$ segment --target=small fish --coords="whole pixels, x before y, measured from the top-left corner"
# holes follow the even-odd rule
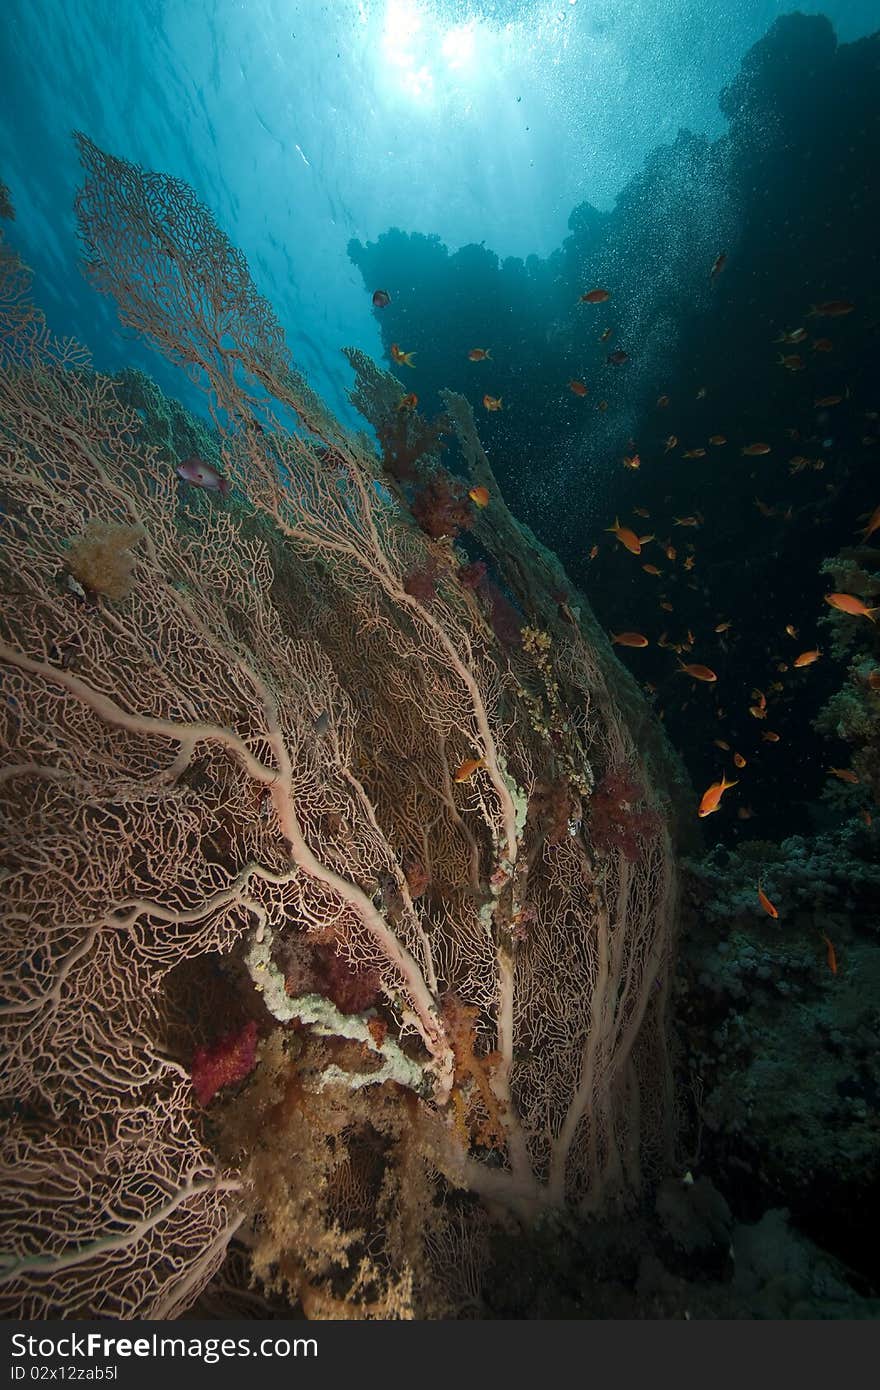
[[[617,349],[608,354],[606,359],[607,363],[613,365],[621,365],[628,360],[629,354],[625,351],[621,349]]]
[[[642,567],[643,571],[653,576],[658,577],[662,575],[662,571],[656,566],[652,564],[644,564]]]
[[[855,307],[854,303],[843,300],[832,300],[812,305],[807,317],[823,316],[828,317],[840,317],[851,313]]]
[[[715,672],[707,666],[698,663],[688,664],[679,661],[679,666],[680,670],[695,679],[702,682],[712,683],[717,681],[717,676]]]
[[[797,329],[790,331],[785,330],[774,340],[776,343],[796,345],[804,341],[809,334],[805,328],[801,327]]]
[[[476,362],[486,360],[492,360],[490,350],[482,348],[473,348],[467,353],[469,361]]]
[[[730,745],[725,741],[721,739],[716,739],[712,742],[720,749],[724,751],[730,751]]]
[[[573,379],[567,383],[570,391],[577,396],[581,398],[585,397],[588,393],[588,388],[581,380]]]
[[[771,450],[771,446],[763,442],[756,442],[742,448],[740,453],[745,456],[756,456],[768,454]]]
[[[600,336],[599,341],[604,342],[608,340],[613,332],[613,327],[607,327]]]
[[[649,646],[649,641],[644,635],[634,632],[626,632],[618,634],[611,633],[611,639],[613,644],[634,648],[641,648]]]
[[[843,395],[833,394],[817,398],[814,402],[814,407],[832,407],[842,402],[844,398]]]
[[[860,778],[853,770],[843,768],[831,767],[827,770],[829,775],[834,775],[840,780],[851,785],[855,785],[860,782]]]
[[[784,673],[788,671],[789,667],[787,663],[781,662],[776,665],[776,670],[780,673]]]
[[[785,627],[785,631],[787,635],[794,639],[796,639],[798,635],[798,629],[791,624],[787,624]]]
[[[690,571],[694,568],[695,562],[695,557],[692,555],[688,555],[682,564],[685,571]]]
[[[623,463],[626,468],[634,471],[639,469],[641,465],[640,455],[636,453],[630,456],[623,456]]]
[[[772,692],[779,693],[783,691],[785,687],[780,681],[775,681],[771,683],[769,688]]]
[[[481,758],[465,760],[458,768],[454,774],[453,779],[455,783],[462,783],[470,779],[475,772],[485,766],[485,760]]]
[[[668,452],[678,446],[678,437],[674,435],[671,435],[666,438],[664,452]]]
[[[217,472],[213,467],[198,456],[193,454],[179,464],[175,470],[177,477],[193,486],[209,491],[218,491],[221,497],[227,497],[232,487],[231,481]]]
[[[685,459],[691,459],[706,457],[706,450],[701,447],[696,448],[685,451],[682,456]]]
[[[800,354],[788,354],[790,355],[777,354],[776,364],[784,366],[788,371],[799,371],[805,369],[805,364]]]
[[[776,743],[780,741],[780,736],[778,733],[768,730],[762,732],[762,740],[771,743]]]
[[[757,887],[757,894],[759,902],[763,909],[771,918],[778,919],[779,913],[775,906],[763,891],[759,879]]]
[[[750,806],[739,807],[737,811],[737,819],[744,821],[754,818],[755,813]]]
[[[806,456],[794,456],[789,462],[789,471],[792,476],[804,470],[809,465],[810,461]]]
[[[721,434],[716,434],[709,437],[708,443],[713,446],[718,447],[725,445],[727,442],[727,438]]]
[[[754,502],[761,515],[767,518],[772,518],[777,514],[776,509],[770,506],[757,497],[755,497]]]
[[[701,386],[696,393],[695,399],[700,400],[705,399],[707,395],[707,389],[705,386]]]
[[[481,509],[489,506],[490,496],[489,490],[485,486],[479,485],[470,489],[468,493],[469,498]]]
[[[698,513],[697,515],[691,515],[681,518],[677,517],[673,517],[673,523],[675,526],[697,528],[702,523]]]
[[[665,611],[670,612],[674,611],[673,605],[669,601],[661,600],[659,604],[660,608]]]
[[[611,296],[610,292],[603,288],[596,288],[581,295],[578,302],[583,303],[596,304],[608,301]]]
[[[667,408],[670,402],[670,398],[668,394],[662,394],[657,399],[656,404],[658,408]]]
[[[722,251],[717,255],[709,273],[710,284],[714,282],[725,267],[727,260],[727,253]]]
[[[482,397],[482,403],[485,409],[490,412],[497,411],[503,409],[502,401],[501,397],[494,397],[487,393]]]
[[[749,712],[751,716],[757,719],[762,720],[766,718],[766,709],[761,706],[761,705],[749,705]]]
[[[632,509],[635,514],[642,518],[647,519],[650,517],[650,512],[644,507],[637,506]]]
[[[375,308],[385,308],[391,301],[391,296],[385,289],[376,289],[372,295],[372,303]]]
[[[733,757],[733,762],[738,769],[742,769],[748,764],[746,759],[740,752],[734,752]]]
[[[704,793],[698,809],[698,817],[703,818],[715,812],[719,809],[721,799],[725,791],[737,785],[737,781],[728,781],[723,773],[720,782],[713,783]]]
[[[606,530],[614,534],[627,550],[636,555],[640,554],[642,542],[635,532],[629,528],[621,526],[616,516],[614,525]]]
[[[822,938],[826,944],[827,952],[827,964],[832,974],[836,976],[838,972],[838,967],[835,949],[831,941],[827,935],[822,932]]]
[[[665,552],[666,558],[672,562],[676,561],[677,555],[677,548],[670,544],[665,545]]]
[[[825,353],[833,351],[833,344],[831,340],[823,337],[814,339],[811,344],[811,350]]]
[[[409,393],[402,397],[398,405],[398,410],[413,410],[417,407],[419,398],[416,393]]]
[[[874,614],[880,610],[880,608],[868,608],[862,599],[856,596],[844,593],[832,593],[824,596],[826,603],[838,610],[853,616],[864,616],[875,622]]]
[[[867,829],[870,829],[872,825],[872,817],[870,812],[866,808],[862,808],[860,815]]]
[[[719,623],[715,626],[714,630],[716,634],[722,634],[728,631],[732,625],[730,620]]]
[[[603,412],[607,410],[609,404],[607,400],[600,400],[598,403],[598,409]]]
[[[794,668],[800,668],[808,666],[814,663],[820,659],[821,653],[819,649],[812,649],[800,653],[794,660],[792,664]]]
[[[390,354],[394,363],[405,365],[411,367],[415,366],[413,359],[415,355],[414,351],[403,352],[397,343],[391,343]]]
[[[867,524],[864,529],[860,532],[861,540],[866,541],[876,532],[880,529],[880,504],[878,504],[870,514],[865,513],[864,515],[867,519]]]
[[[598,545],[594,545],[590,551],[590,559],[594,560],[599,553],[599,549]]]

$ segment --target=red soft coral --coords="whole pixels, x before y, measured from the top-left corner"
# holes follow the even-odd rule
[[[457,537],[461,529],[468,529],[472,520],[472,511],[463,485],[453,480],[449,475],[436,474],[424,486],[417,490],[412,505],[412,513],[422,530],[436,540],[446,536],[453,538]]]
[[[208,1047],[200,1048],[194,1056],[190,1072],[192,1083],[197,1099],[202,1106],[206,1106],[221,1088],[237,1083],[247,1077],[255,1067],[258,1036],[257,1023],[251,1019],[240,1031],[227,1034]]]
[[[620,767],[608,770],[595,788],[589,804],[589,826],[592,843],[597,850],[604,852],[619,850],[629,862],[635,862],[641,857],[643,842],[654,838],[661,829],[662,821],[658,812],[645,805],[646,797],[644,789],[637,781],[631,769]]]

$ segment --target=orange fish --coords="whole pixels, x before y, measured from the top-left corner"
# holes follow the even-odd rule
[[[679,666],[681,671],[702,682],[711,683],[717,681],[717,676],[715,672],[707,666],[698,663],[688,664],[679,662]]]
[[[726,264],[727,258],[726,252],[721,251],[715,259],[709,273],[710,283],[713,283],[717,277],[723,270]]]
[[[670,602],[664,600],[660,600],[659,606],[665,611],[670,612],[674,611],[673,606]]]
[[[732,787],[738,785],[736,781],[728,781],[723,773],[721,781],[711,784],[702,797],[698,810],[698,817],[703,818],[713,813],[719,809],[721,799],[725,791]]]
[[[839,317],[848,314],[854,310],[855,306],[852,302],[840,300],[832,300],[811,306],[808,317],[824,316],[829,317]]]
[[[791,637],[796,639],[798,634],[798,630],[791,624],[787,624],[785,627],[785,633]]]
[[[455,783],[462,783],[470,779],[475,772],[479,769],[485,767],[485,760],[481,758],[465,760],[458,768],[455,773],[453,779]]]
[[[599,341],[604,342],[608,340],[612,334],[613,330],[613,327],[607,327],[600,336]]]
[[[650,512],[643,507],[639,507],[637,506],[632,509],[635,514],[642,518],[647,519],[650,517]]]
[[[673,526],[700,526],[699,518],[695,516],[674,516],[672,519]]]
[[[481,509],[489,505],[490,495],[489,491],[485,486],[479,485],[470,489],[468,495],[471,500]]]
[[[781,662],[777,664],[776,669],[778,672],[783,673],[787,672],[789,668],[787,663]]]
[[[487,411],[497,411],[503,409],[501,397],[496,398],[486,393],[482,399],[483,405]]]
[[[703,448],[696,448],[694,449],[688,450],[683,453],[683,459],[689,459],[700,458],[705,457],[707,451]]]
[[[409,393],[402,397],[399,403],[398,410],[414,410],[418,403],[418,396],[414,393]]]
[[[669,406],[670,398],[668,394],[663,394],[657,398],[656,404],[658,408],[665,408]]]
[[[797,371],[805,369],[805,364],[800,354],[787,354],[789,355],[778,354],[776,361],[778,365],[783,365],[788,371]]]
[[[762,720],[766,718],[766,709],[761,707],[760,705],[749,705],[749,713],[756,719]]]
[[[737,811],[737,818],[744,821],[754,818],[755,813],[751,807],[740,807]]]
[[[396,343],[392,343],[390,350],[390,355],[395,363],[406,365],[410,367],[415,367],[413,359],[415,355],[415,351],[403,352]]]
[[[843,395],[833,394],[817,398],[814,402],[815,407],[832,407],[842,402],[844,398]]]
[[[741,454],[745,456],[756,456],[768,454],[771,450],[771,446],[763,442],[757,442],[741,448]]]
[[[598,544],[594,544],[590,550],[588,558],[592,561],[598,556],[599,552],[599,548]]]
[[[796,345],[804,341],[808,335],[807,330],[802,327],[791,331],[783,331],[774,341],[777,343]]]
[[[653,576],[657,577],[662,575],[662,571],[656,566],[652,564],[644,564],[642,567],[643,571]]]
[[[763,891],[759,879],[757,887],[757,892],[759,903],[765,911],[771,918],[778,919],[778,911],[771,901]]]
[[[624,456],[623,461],[624,466],[629,469],[634,471],[639,469],[641,463],[639,454],[635,454],[631,456]]]
[[[708,441],[710,445],[717,446],[721,446],[727,443],[726,437],[720,434],[716,434],[711,436],[710,436]]]
[[[675,547],[670,544],[665,547],[666,558],[673,562],[677,559],[677,551]]]
[[[864,616],[875,622],[873,614],[880,610],[876,608],[868,608],[862,599],[856,596],[844,593],[833,593],[824,596],[826,603],[838,610],[853,616]]]
[[[579,299],[580,303],[598,304],[606,301],[610,299],[611,295],[609,291],[603,288],[596,288],[586,293],[581,295]]]
[[[811,350],[825,353],[833,351],[833,344],[831,340],[827,338],[815,338],[811,344]]]
[[[615,644],[633,648],[642,648],[650,645],[648,640],[643,634],[632,632],[626,632],[619,634],[611,634],[612,643]]]
[[[864,514],[867,519],[867,525],[861,532],[861,538],[863,542],[867,540],[876,532],[880,529],[880,504],[878,504],[870,515]]]
[[[725,621],[716,625],[714,629],[715,633],[722,634],[728,631],[732,625],[730,621]]]
[[[569,388],[572,393],[581,398],[585,397],[588,392],[587,386],[581,380],[572,379],[567,383]]]
[[[746,758],[738,752],[734,752],[733,759],[735,766],[739,769],[744,768],[747,764]]]
[[[827,963],[830,970],[833,975],[838,974],[838,967],[835,949],[831,941],[826,934],[822,933],[822,938],[826,944],[827,950]]]
[[[808,666],[820,659],[821,653],[819,649],[811,649],[803,652],[796,657],[792,664],[796,668],[800,668]]]
[[[640,554],[642,542],[635,532],[629,528],[621,526],[618,518],[615,518],[614,526],[605,529],[614,534],[627,550],[636,555]]]
[[[767,730],[762,732],[762,739],[767,742],[772,743],[776,743],[780,741],[780,737],[777,733]]]
[[[487,360],[491,360],[491,353],[489,349],[479,348],[472,348],[468,353],[468,359],[473,362]]]
[[[872,825],[872,818],[871,814],[867,809],[863,808],[860,813],[862,819],[866,827],[870,829]]]
[[[730,751],[730,745],[722,739],[716,739],[712,742],[719,748],[724,751]]]
[[[671,435],[666,439],[664,452],[668,452],[675,448],[678,444],[678,437],[674,435]]]
[[[860,782],[860,778],[855,772],[850,769],[844,769],[835,767],[831,767],[827,770],[830,775],[834,775],[840,780],[851,785],[855,785]]]

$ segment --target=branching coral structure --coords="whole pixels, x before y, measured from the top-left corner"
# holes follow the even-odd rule
[[[163,438],[74,344],[57,342],[27,298],[27,271],[8,250],[0,261],[0,458],[3,882],[4,1190],[0,1295],[5,1316],[174,1316],[193,1304],[237,1238],[263,1288],[300,1301],[309,1316],[440,1316],[474,1307],[490,1222],[501,1213],[522,1224],[566,1205],[585,1212],[632,1197],[664,1171],[672,1151],[666,1020],[677,885],[667,812],[679,772],[635,689],[554,560],[506,510],[462,399],[446,402],[467,485],[443,496],[485,485],[493,504],[470,522],[483,570],[388,483],[381,456],[330,417],[290,362],[283,333],[237,254],[186,185],[108,156],[80,136],[86,183],[77,205],[89,276],[123,318],[204,388],[229,499],[189,494]],[[605,816],[601,847],[592,840],[589,802],[598,775],[628,769]],[[378,395],[361,377],[364,409]]]

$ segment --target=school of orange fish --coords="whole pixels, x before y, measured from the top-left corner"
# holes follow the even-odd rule
[[[616,518],[607,530],[624,549],[638,558],[649,543],[658,544],[666,561],[674,567],[680,552],[670,538],[659,540],[654,532],[642,535]],[[681,653],[690,654],[696,643],[695,634],[688,628],[686,638],[671,643],[665,630],[656,640],[657,646],[671,650],[678,659],[678,672],[697,682],[716,684],[716,671],[701,662],[682,662]],[[834,591],[824,596],[825,602],[839,612],[874,622],[880,607],[869,607],[860,596]],[[724,793],[740,783],[724,773],[703,792],[696,813],[702,819],[719,811]],[[812,305],[806,317],[836,319],[852,314],[856,306],[847,300],[831,300]],[[777,672],[805,668],[822,659],[819,647],[803,649],[790,663],[778,662]],[[613,645],[635,649],[650,647],[650,638],[636,630],[610,634]],[[775,364],[790,372],[801,372],[809,366],[800,352],[779,352]],[[795,347],[808,342],[808,328],[785,329],[775,340],[781,347]],[[765,721],[768,710],[767,696],[761,689],[753,689],[748,711],[755,720]],[[820,472],[825,461],[796,454],[787,465],[792,476],[809,468]],[[860,520],[867,522],[859,534],[863,543],[880,530],[880,503]],[[760,440],[740,444],[742,457],[761,457],[773,453],[771,444]],[[596,287],[580,295],[578,303],[590,305],[606,303],[612,296],[608,288]],[[714,745],[730,755],[737,771],[747,768],[747,758],[722,738],[717,738]],[[672,518],[672,528],[702,528],[705,519],[699,510],[692,515]],[[466,782],[483,764],[483,759],[468,759],[454,774],[455,782]],[[843,393],[817,396],[813,406],[825,409],[839,405],[850,396],[847,388]],[[767,915],[776,920],[780,913],[757,882],[757,902]],[[858,775],[851,769],[831,766],[826,772],[847,784],[858,784]],[[812,353],[832,353],[835,345],[828,337],[814,337],[808,346]],[[414,353],[403,351],[395,342],[390,349],[393,362],[414,367]],[[642,460],[630,439],[631,451],[623,455],[623,467],[634,472],[641,468]],[[672,577],[674,572],[647,561],[640,566],[646,574],[659,579]],[[582,400],[590,393],[587,384],[577,377],[567,381],[568,391]],[[492,361],[490,348],[473,347],[466,353],[469,362]],[[491,499],[486,488],[473,488],[468,495],[480,507],[488,506]],[[695,545],[689,544],[681,562],[684,572],[691,572],[696,565]],[[707,448],[697,445],[681,450],[682,460],[706,458]],[[710,269],[709,282],[713,284],[726,265],[726,253],[721,252]],[[503,399],[487,393],[481,399],[487,412],[503,410]],[[624,349],[610,351],[605,362],[618,367],[629,359]],[[708,446],[716,450],[728,445],[727,435],[715,432],[707,437]],[[828,968],[836,975],[837,963],[834,946],[825,934]],[[776,516],[776,510],[756,497],[755,506],[764,517]],[[679,449],[679,438],[672,432],[665,440],[664,454]],[[780,733],[764,728],[760,739],[769,744],[780,742]],[[373,304],[383,308],[391,299],[385,290],[374,292]],[[731,620],[719,620],[713,631],[720,638],[732,628]],[[418,399],[413,392],[401,400],[400,409],[414,409]],[[656,408],[666,410],[673,398],[664,392],[657,397]],[[664,594],[658,604],[664,612],[674,612],[674,606]],[[787,623],[784,633],[795,642],[799,630]],[[641,519],[649,519],[649,511],[637,505],[632,512]],[[612,335],[613,327],[604,327],[598,341],[605,343]],[[744,805],[737,811],[740,819],[749,819],[754,813]],[[594,543],[587,556],[591,562],[600,554],[599,543]],[[768,687],[774,695],[785,688],[776,680]],[[705,400],[709,389],[701,385],[695,398]],[[878,442],[874,435],[866,435],[861,442],[866,445]],[[656,695],[656,687],[646,682],[644,688],[649,695]],[[869,811],[861,812],[867,826],[872,825]],[[599,410],[607,410],[607,400],[597,402]],[[866,412],[873,425],[878,413]],[[788,430],[789,437],[798,438],[798,430]],[[727,712],[719,707],[719,718]]]

